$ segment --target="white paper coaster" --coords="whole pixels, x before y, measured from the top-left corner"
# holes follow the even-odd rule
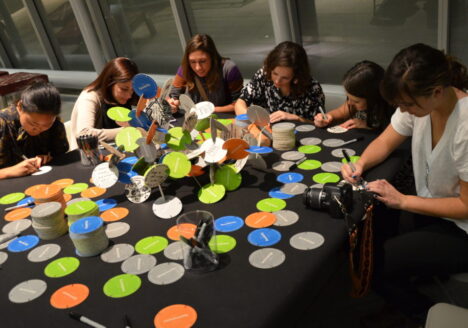
[[[93,169],[92,176],[93,182],[97,187],[104,188],[109,188],[115,184],[118,180],[119,172],[117,167],[109,167],[109,163],[105,162],[98,165]]]
[[[324,238],[321,234],[314,232],[302,232],[297,234],[296,234],[290,238],[290,242],[291,246],[297,249],[302,250],[311,250],[320,247],[324,242]]]
[[[0,252],[0,267],[8,258],[8,253],[4,252]]]
[[[322,142],[323,145],[327,147],[341,147],[345,142],[344,140],[340,139],[335,139],[331,138],[333,139],[327,139]]]
[[[180,241],[176,241],[168,245],[164,250],[164,255],[168,258],[172,260],[182,260],[183,258],[183,252],[188,250],[189,246],[186,244]]]
[[[184,275],[185,271],[184,267],[178,263],[172,262],[166,262],[168,263],[163,263],[156,266],[149,271],[148,276],[149,281],[154,284],[161,285],[167,285],[175,282],[180,279]]]
[[[37,279],[31,279],[20,283],[10,290],[9,295],[9,300],[14,303],[25,303],[33,300],[41,296],[47,289],[47,285],[45,281]]]
[[[221,160],[225,157],[227,153],[227,149],[223,149],[224,141],[224,140],[220,138],[216,138],[216,139],[215,143],[211,138],[203,142],[203,143],[200,148],[205,152],[204,158],[205,162],[210,163],[216,163]]]
[[[40,175],[45,174],[51,171],[52,170],[52,166],[44,165],[46,166],[41,166],[38,171],[31,174],[32,175]]]
[[[130,228],[129,224],[125,222],[115,222],[113,223],[107,224],[106,229],[105,227],[105,232],[109,239],[110,238],[116,238],[121,236],[128,232]]]
[[[348,131],[348,129],[343,127],[339,125],[338,125],[331,127],[327,128],[327,131],[331,133],[337,133],[335,134],[344,133]]]
[[[161,197],[155,200],[152,207],[153,213],[157,216],[163,219],[169,219],[177,216],[181,212],[183,207],[182,203],[180,199],[174,196],[169,195],[165,195],[165,200]]]
[[[323,141],[319,138],[313,137],[310,137],[306,138],[300,139],[300,143],[303,145],[318,145]]]
[[[5,233],[18,234],[27,229],[32,225],[32,221],[29,219],[23,219],[19,220],[10,222],[4,226],[3,225],[2,232]]]
[[[315,130],[315,126],[310,124],[302,124],[304,125],[300,125],[296,127],[296,131],[301,132],[309,132]]]
[[[282,172],[287,172],[294,163],[295,162],[291,161],[281,160],[283,161],[275,162],[272,166],[272,168],[277,171]]]
[[[343,158],[344,156],[342,150],[345,150],[347,152],[349,156],[352,156],[356,154],[356,151],[352,150],[354,149],[346,148],[336,148],[338,149],[334,149],[331,153],[334,157]]]
[[[260,249],[253,252],[249,257],[249,261],[252,266],[262,269],[270,269],[276,267],[280,265],[284,262],[286,257],[283,251],[273,248],[263,248],[265,249]]]
[[[290,151],[283,153],[281,156],[282,159],[292,161],[296,161],[305,157],[305,154],[297,151]]]
[[[112,246],[102,253],[100,257],[102,261],[109,263],[114,263],[121,262],[127,259],[131,256],[132,256],[134,252],[134,248],[132,245],[123,243],[121,244],[116,244]]]
[[[139,254],[130,257],[123,262],[121,266],[121,269],[124,273],[137,275],[145,273],[149,271],[156,265],[157,261],[155,257],[151,255],[147,254]]]
[[[272,213],[276,216],[276,222],[273,224],[276,226],[288,226],[293,224],[297,222],[299,218],[299,216],[296,212],[289,210],[280,210]]]
[[[60,252],[61,248],[59,245],[55,244],[45,244],[36,248],[29,252],[27,257],[29,261],[34,262],[41,262],[46,261],[54,257]]]
[[[286,183],[288,184],[284,184],[280,189],[280,192],[291,195],[297,195],[302,194],[308,186],[302,183]]]
[[[327,162],[322,164],[321,169],[326,172],[341,172],[341,168],[343,164],[343,163],[335,161],[331,161],[333,162]]]

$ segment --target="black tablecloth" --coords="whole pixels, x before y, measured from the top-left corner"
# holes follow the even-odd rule
[[[259,269],[252,266],[248,259],[251,253],[259,248],[247,242],[247,236],[253,229],[245,225],[239,230],[227,234],[237,239],[237,245],[233,250],[221,257],[223,265],[216,271],[199,275],[186,271],[183,278],[172,284],[164,286],[151,284],[146,274],[140,275],[142,282],[140,289],[132,295],[119,299],[109,298],[103,294],[103,286],[108,279],[122,273],[120,263],[105,263],[99,257],[79,258],[80,266],[73,274],[60,278],[49,278],[44,275],[44,268],[51,261],[62,256],[75,256],[73,245],[68,234],[52,241],[41,241],[39,245],[51,242],[59,244],[63,249],[56,257],[46,262],[34,263],[27,260],[27,252],[17,253],[8,252],[8,258],[0,271],[0,291],[1,327],[78,327],[83,324],[68,318],[68,310],[57,310],[50,305],[50,297],[56,289],[69,284],[82,283],[89,287],[90,295],[83,303],[72,309],[109,327],[123,327],[122,316],[127,313],[135,327],[153,327],[154,316],[164,307],[174,304],[188,304],[197,311],[198,317],[195,327],[292,327],[305,305],[326,289],[327,280],[344,258],[347,236],[346,228],[342,220],[330,218],[329,213],[305,209],[300,195],[287,200],[286,209],[298,212],[300,220],[291,226],[275,227],[282,235],[281,241],[272,247],[282,250],[286,256],[284,263],[272,269]],[[202,208],[212,212],[215,218],[227,215],[235,215],[243,218],[256,211],[256,202],[268,197],[268,191],[274,187],[282,185],[275,180],[279,173],[270,169],[265,172],[248,167],[242,171],[243,182],[239,190],[228,192],[220,202],[210,205],[202,204],[196,196],[199,187],[191,177],[172,181],[165,189],[167,195],[177,195],[184,204],[183,212]],[[158,189],[154,190],[149,200],[142,204],[132,204],[124,197],[124,184],[118,183],[99,198],[115,198],[124,207],[129,209],[130,213],[123,221],[129,223],[131,227],[128,233],[111,241],[115,244],[126,243],[134,245],[141,239],[148,236],[166,236],[166,231],[176,223],[175,219],[163,220],[155,216],[151,209],[152,202],[160,196]],[[53,171],[47,174],[0,181],[0,195],[24,190],[29,186],[42,183],[48,183],[61,178],[72,178],[77,182],[89,182],[92,169],[81,166],[78,152],[71,152],[53,164]],[[41,279],[47,282],[47,291],[36,300],[22,304],[15,304],[9,301],[8,293],[16,284],[30,279]],[[359,154],[376,135],[368,131],[352,130],[342,134],[330,134],[325,130],[317,129],[313,132],[298,133],[297,138],[313,136],[323,139],[340,138],[347,140],[364,135],[364,140],[348,145]],[[366,179],[391,178],[396,173],[409,152],[407,146],[399,150],[384,163],[369,172]],[[307,231],[319,232],[326,240],[320,248],[308,251],[297,250],[289,244],[290,238],[297,233]],[[322,151],[307,157],[325,162],[338,160],[330,154],[333,148],[322,147]],[[305,177],[303,182],[309,185],[315,184],[310,178],[321,169],[306,171],[294,169]],[[279,159],[279,151],[265,156],[270,165]],[[171,261],[162,253],[155,254],[158,264]],[[208,183],[208,175],[198,177],[202,185]],[[35,233],[30,227],[23,235]],[[2,214],[5,206],[0,206]]]

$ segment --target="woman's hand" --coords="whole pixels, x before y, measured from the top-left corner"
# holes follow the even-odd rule
[[[296,115],[279,110],[270,114],[270,123],[275,123],[284,120],[295,120],[299,118]]]
[[[171,107],[172,113],[176,113],[179,110],[180,102],[178,99],[170,98],[166,98],[167,101]]]
[[[368,183],[366,187],[369,191],[376,193],[376,199],[380,201],[390,208],[403,209],[403,205],[407,195],[405,195],[396,190],[394,186],[389,183],[388,181],[383,179],[384,180],[376,180]]]
[[[363,169],[362,165],[357,162],[358,163],[353,163],[353,167],[348,164],[346,164],[342,165],[341,169],[341,173],[344,179],[349,182],[355,185],[356,184],[361,180],[362,172],[363,174]]]
[[[27,159],[9,168],[9,171],[8,176],[11,177],[17,177],[24,176],[37,172],[40,166],[40,162],[41,160],[38,157]]]
[[[366,121],[360,119],[352,118],[354,119],[350,119],[339,125],[342,127],[347,128],[345,129],[362,128],[368,128]]]
[[[52,156],[49,154],[45,155],[37,155],[36,158],[36,167],[41,167],[41,166],[46,164],[52,160]]]
[[[319,113],[315,115],[314,120],[314,125],[318,127],[325,127],[331,124],[332,120],[333,122],[333,117],[330,115],[328,115],[324,116],[323,114]],[[326,120],[325,118],[326,116]]]

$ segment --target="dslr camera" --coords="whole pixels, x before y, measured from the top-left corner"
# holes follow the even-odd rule
[[[308,188],[304,191],[303,198],[304,205],[309,208],[321,210],[327,210],[333,218],[344,218],[345,213],[349,213],[352,211],[353,201],[353,192],[352,185],[343,181],[336,185],[328,183],[325,184],[322,189],[316,188]]]

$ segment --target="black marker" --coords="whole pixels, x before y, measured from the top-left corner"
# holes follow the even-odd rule
[[[348,164],[350,167],[353,173],[357,170],[356,169],[354,165],[351,161],[350,157],[346,151],[345,149],[342,149],[343,156],[344,156],[348,163]]]
[[[355,138],[347,141],[342,144],[341,145],[341,146],[346,145],[359,141],[363,140],[364,139],[361,135],[361,137]]]
[[[125,313],[124,315],[124,320],[123,318],[124,322],[125,328],[131,328],[131,324],[129,319],[127,315]]]
[[[98,323],[82,315],[75,312],[69,312],[69,316],[74,319],[86,324],[89,326],[96,328],[106,328],[105,326]]]
[[[289,168],[289,170],[292,170],[296,168],[297,166],[301,164],[307,160],[307,157],[304,156],[304,157],[297,161],[292,164]]]

